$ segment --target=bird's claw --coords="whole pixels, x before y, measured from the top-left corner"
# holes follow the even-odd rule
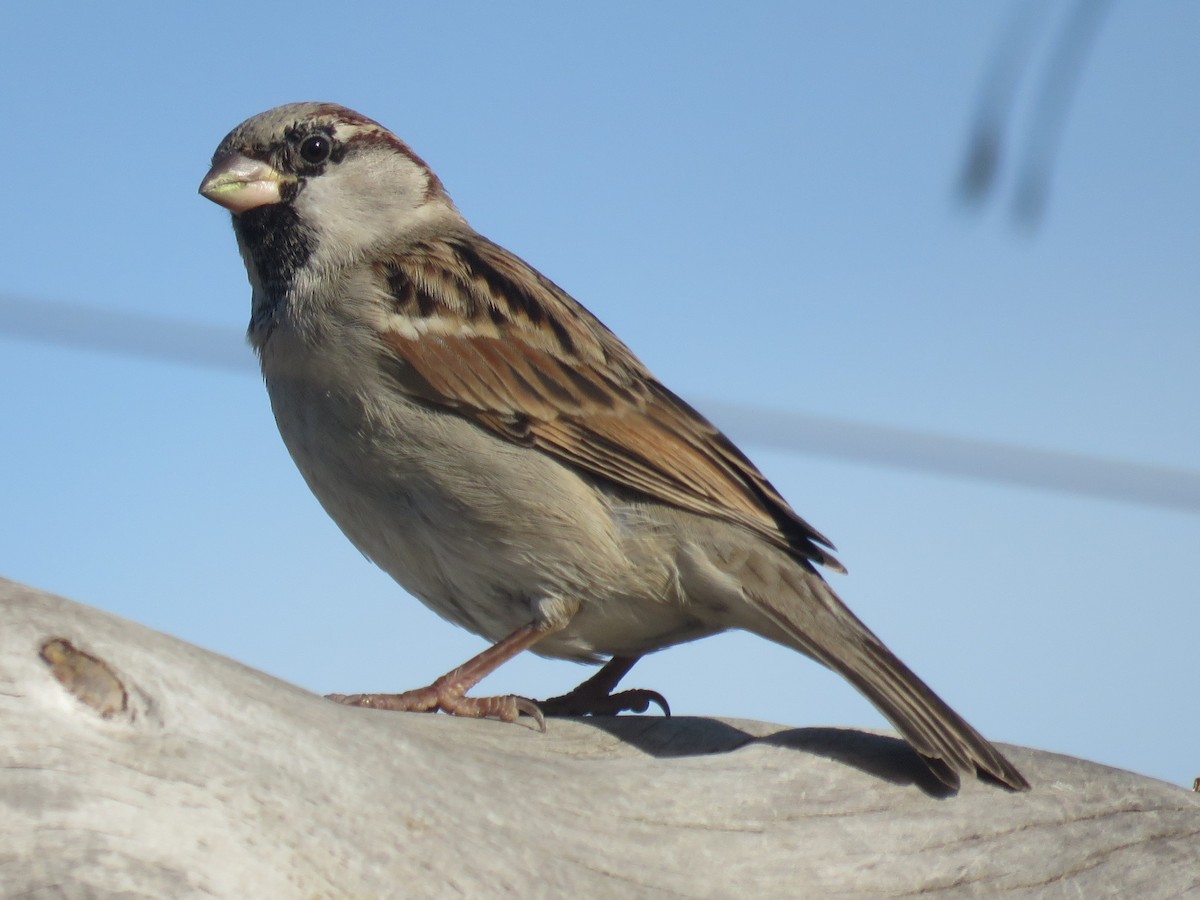
[[[643,713],[647,711],[651,703],[658,705],[666,718],[671,716],[669,704],[663,695],[656,691],[645,689],[632,689],[612,694],[602,694],[577,688],[569,693],[539,702],[543,714],[554,717],[574,717],[594,715],[617,715],[623,712]]]

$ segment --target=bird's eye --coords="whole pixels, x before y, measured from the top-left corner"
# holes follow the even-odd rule
[[[315,165],[323,162],[329,158],[332,150],[332,142],[330,138],[324,135],[311,135],[302,141],[299,148],[299,154],[305,162]]]

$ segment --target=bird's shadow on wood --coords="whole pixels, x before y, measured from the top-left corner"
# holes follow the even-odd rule
[[[656,758],[667,758],[723,754],[758,744],[786,748],[827,758],[900,786],[914,786],[933,798],[944,799],[952,796],[957,792],[938,780],[915,751],[901,739],[845,728],[817,727],[789,729],[762,736],[756,736],[720,720],[698,717],[595,716],[576,719],[580,723],[591,725]]]

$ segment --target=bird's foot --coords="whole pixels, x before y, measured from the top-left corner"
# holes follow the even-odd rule
[[[659,692],[645,689],[634,689],[613,693],[617,684],[636,661],[637,657],[618,657],[613,658],[594,675],[568,693],[539,702],[538,706],[548,716],[564,717],[594,715],[616,715],[622,712],[644,713],[651,703],[657,704],[668,718],[671,714],[668,702]]]
[[[473,718],[489,718],[514,723],[522,713],[532,718],[543,733],[546,729],[543,713],[534,701],[515,695],[508,695],[476,698],[465,696],[465,688],[445,679],[439,679],[431,685],[397,694],[355,694],[351,695],[331,694],[325,698],[345,705],[397,711],[435,712],[439,710],[451,715]]]
[[[594,692],[582,692],[578,688],[566,694],[541,701],[537,704],[545,715],[553,717],[574,717],[590,715],[616,715],[622,712],[645,713],[651,703],[658,705],[666,717],[671,717],[668,701],[658,692],[646,689],[631,689],[612,694],[602,694]]]

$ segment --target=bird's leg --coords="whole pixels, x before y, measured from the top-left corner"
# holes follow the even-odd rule
[[[651,703],[658,704],[666,716],[670,716],[669,704],[663,696],[654,690],[636,689],[612,693],[619,682],[638,660],[640,656],[614,656],[594,675],[566,694],[541,701],[537,704],[546,715],[555,716],[614,715],[626,711],[642,713],[646,711]]]
[[[450,714],[475,718],[493,718],[512,723],[522,713],[534,719],[543,733],[546,729],[543,714],[534,701],[514,695],[478,698],[466,697],[465,693],[494,670],[556,629],[532,624],[519,629],[455,669],[439,678],[429,686],[396,694],[327,695],[328,699],[348,705],[391,710],[432,712],[440,710]]]

